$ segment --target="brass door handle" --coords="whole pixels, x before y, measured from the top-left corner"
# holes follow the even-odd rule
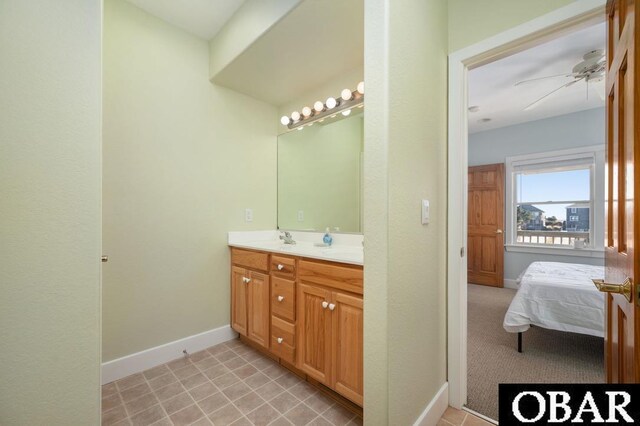
[[[601,292],[621,294],[625,297],[628,302],[631,302],[632,287],[632,283],[631,279],[627,277],[622,284],[607,283],[602,279],[592,279],[593,282],[597,289]]]

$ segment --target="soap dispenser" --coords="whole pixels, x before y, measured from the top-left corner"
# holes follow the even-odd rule
[[[330,234],[330,228],[328,227],[327,226],[326,231],[324,237],[323,236],[323,241],[326,246],[331,246],[332,244],[333,239],[331,235]]]

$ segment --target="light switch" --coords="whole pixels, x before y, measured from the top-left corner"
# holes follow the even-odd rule
[[[429,224],[430,216],[430,211],[429,200],[422,200],[421,207],[421,223],[424,225]]]
[[[253,220],[253,211],[251,208],[247,208],[246,210],[245,208],[245,222],[252,222]]]
[[[304,220],[304,212],[303,210],[299,210],[297,213],[297,221],[299,222],[303,222]]]

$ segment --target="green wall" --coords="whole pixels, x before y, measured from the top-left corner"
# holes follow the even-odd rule
[[[110,258],[104,267],[103,334],[103,362],[229,324],[229,260],[226,233],[231,230],[273,229],[276,225],[276,139],[278,120],[276,108],[208,82],[209,44],[159,20],[123,0],[107,0],[105,4],[104,57],[104,251]],[[254,222],[244,223],[244,208],[254,209]]]
[[[0,6],[0,227],[0,425],[26,425],[78,426],[100,424],[100,270],[101,238],[100,186],[101,182],[101,1],[77,0],[38,2],[18,0],[1,0]]]
[[[448,52],[453,52],[519,25],[578,0],[448,0]]]

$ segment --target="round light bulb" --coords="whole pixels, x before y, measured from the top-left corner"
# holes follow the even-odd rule
[[[335,98],[331,97],[329,97],[325,102],[327,109],[331,109],[336,107],[338,104],[337,100]]]
[[[288,116],[282,116],[280,121],[282,125],[286,126],[290,124],[291,120]]]
[[[314,110],[317,112],[322,112],[324,109],[325,108],[323,103],[320,101],[316,101],[314,104]]]
[[[344,89],[341,93],[341,98],[346,101],[350,100],[353,98],[353,94],[351,90],[347,89]]]
[[[364,94],[364,82],[362,81],[363,82],[359,82],[357,86],[357,92],[361,94],[361,95]]]
[[[306,117],[310,117],[312,114],[312,109],[306,106],[302,108],[302,114],[306,119]]]
[[[349,108],[348,110],[342,111],[342,115],[345,116],[346,116],[350,115],[351,111]]]
[[[301,117],[300,113],[297,111],[295,111],[291,113],[291,119],[295,122],[299,121]]]

